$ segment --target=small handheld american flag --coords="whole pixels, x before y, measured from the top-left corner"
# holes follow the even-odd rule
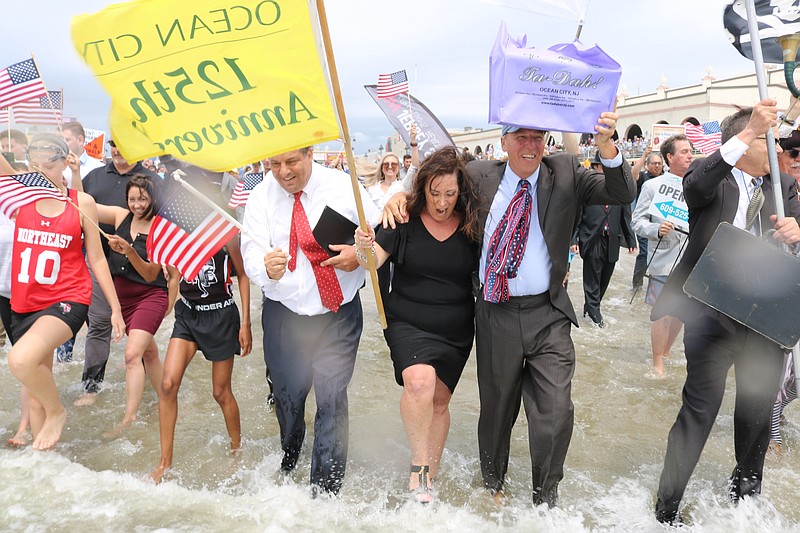
[[[13,107],[15,122],[23,124],[32,124],[57,125],[63,121],[63,104],[62,91],[48,91],[48,94],[29,101],[22,102]]]
[[[255,187],[257,185],[263,181],[264,173],[247,173],[242,180],[238,181],[233,191],[228,204],[229,209],[234,209],[241,206],[245,206],[249,197],[250,193]]]
[[[389,74],[379,74],[377,86],[377,96],[380,98],[386,98],[409,92],[408,81],[405,69]]]
[[[0,108],[11,107],[17,104],[37,97],[46,95],[46,89],[43,81],[33,59],[28,59],[21,62],[8,66],[0,71]]]
[[[0,176],[0,211],[7,217],[11,218],[18,209],[30,203],[43,199],[56,199],[66,201],[65,197],[49,180],[38,172]]]
[[[146,245],[149,260],[155,263],[174,266],[188,282],[192,282],[204,264],[240,230],[219,213],[208,206],[181,187],[175,187],[174,192],[170,198],[161,205],[153,221]]]
[[[721,131],[719,121],[711,121],[698,126],[689,123],[685,123],[686,133],[686,137],[693,145],[695,149],[699,150],[706,155],[712,153],[721,146]]]

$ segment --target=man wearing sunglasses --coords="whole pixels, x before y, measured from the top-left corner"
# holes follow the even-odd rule
[[[653,309],[651,319],[658,319],[666,315],[679,317],[685,325],[684,344],[687,363],[687,373],[682,395],[682,406],[669,433],[663,471],[660,478],[656,507],[656,519],[673,524],[678,518],[678,507],[719,412],[731,366],[735,368],[736,394],[733,421],[734,431],[735,467],[729,479],[728,496],[732,502],[760,493],[765,455],[768,448],[771,413],[777,394],[783,367],[783,351],[781,347],[742,324],[684,294],[682,288],[721,221],[757,235],[774,227],[773,240],[789,244],[800,242],[800,204],[797,199],[797,183],[785,176],[780,180],[786,216],[778,221],[771,181],[763,178],[770,172],[766,132],[777,125],[777,100],[764,99],[752,108],[742,108],[721,122],[721,147],[710,155],[691,164],[682,181],[685,199],[689,209],[690,232],[684,255],[668,280]],[[764,201],[752,221],[750,200],[760,188]]]

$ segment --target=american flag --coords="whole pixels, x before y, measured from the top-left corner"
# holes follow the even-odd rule
[[[43,199],[52,199],[67,200],[64,196],[49,180],[38,172],[0,176],[0,211],[7,217],[11,218],[18,209],[30,203]]]
[[[385,98],[409,92],[407,75],[405,69],[391,74],[379,74],[377,86],[377,96],[380,98]]]
[[[213,210],[180,186],[176,186],[171,197],[161,205],[151,227],[146,244],[149,261],[176,267],[184,278],[190,282],[194,280],[205,263],[233,237],[239,230],[218,212]]]
[[[0,122],[4,122],[8,123],[10,121],[9,110],[8,108],[4,108],[0,109]]]
[[[0,108],[12,107],[21,102],[35,98],[46,94],[46,89],[34,62],[31,58],[24,61],[8,66],[0,71]]]
[[[56,125],[61,124],[63,117],[63,98],[62,91],[48,91],[46,95],[27,101],[19,103],[13,107],[14,123],[31,124]]]
[[[241,206],[245,206],[249,197],[250,193],[255,187],[257,185],[263,181],[264,173],[247,173],[243,179],[238,181],[233,191],[228,204],[229,209],[234,209]]]
[[[699,150],[704,154],[708,154],[712,153],[721,146],[721,131],[719,121],[711,121],[698,126],[692,124],[688,122],[684,124],[686,132],[687,139],[693,144],[694,148]]]

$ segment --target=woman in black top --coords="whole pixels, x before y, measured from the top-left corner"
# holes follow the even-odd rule
[[[114,225],[116,234],[107,236],[112,252],[109,257],[109,264],[125,322],[128,339],[125,350],[126,378],[126,408],[123,420],[108,436],[116,436],[136,419],[144,391],[145,375],[149,378],[154,390],[160,396],[163,370],[154,336],[163,319],[171,310],[178,292],[179,274],[174,268],[169,267],[169,284],[166,279],[161,266],[147,261],[146,242],[156,211],[156,191],[154,182],[150,177],[138,175],[131,178],[126,187],[128,209],[97,204],[99,222]]]
[[[386,300],[387,328],[384,334],[390,348],[397,383],[403,386],[400,405],[401,415],[412,453],[412,462],[409,488],[422,504],[431,501],[432,480],[437,474],[450,422],[449,402],[468,358],[474,338],[474,301],[472,293],[472,278],[478,263],[478,201],[465,168],[455,149],[448,147],[434,152],[421,165],[407,207],[410,221],[394,230],[380,228],[376,237],[371,228],[369,234],[356,230],[357,257],[362,267],[366,266],[365,252],[374,254],[378,268],[389,258],[396,263],[391,290]]]

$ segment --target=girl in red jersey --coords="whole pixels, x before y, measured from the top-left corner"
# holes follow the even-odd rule
[[[62,138],[53,134],[38,134],[32,139],[28,149],[28,160],[34,168],[46,176],[82,210],[84,215],[62,200],[44,199],[22,207],[16,212],[13,249],[11,302],[12,312],[12,328],[16,342],[7,356],[10,370],[30,392],[30,415],[34,449],[43,450],[53,448],[60,438],[67,414],[61,401],[52,375],[53,351],[78,331],[85,320],[91,296],[91,281],[81,248],[85,246],[87,258],[112,309],[112,324],[115,341],[120,339],[124,331],[124,322],[97,231],[97,212],[94,200],[88,194],[66,189],[62,183],[62,175],[67,165],[68,147]]]

